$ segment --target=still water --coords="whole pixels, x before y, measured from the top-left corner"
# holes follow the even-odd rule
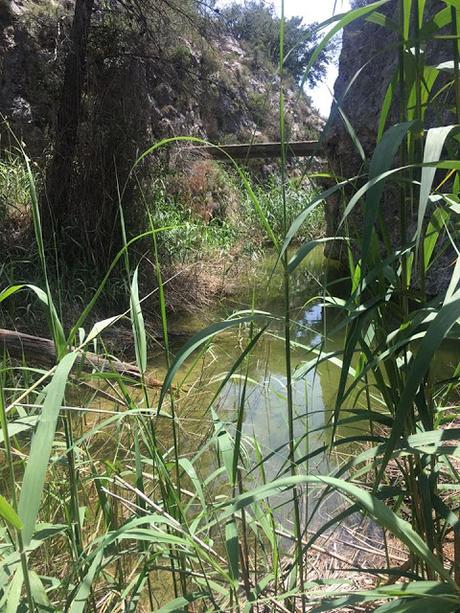
[[[178,318],[171,323],[171,329],[181,330],[190,336],[214,322],[251,307],[271,313],[270,326],[252,350],[249,360],[233,379],[226,383],[212,407],[231,432],[235,430],[235,421],[240,408],[244,404],[243,436],[247,439],[247,462],[256,466],[256,451],[251,441],[255,439],[264,462],[265,478],[270,481],[286,472],[289,447],[285,350],[283,340],[283,283],[281,271],[272,272],[276,262],[275,257],[266,257],[254,263],[254,269],[247,279],[241,281],[241,290],[206,313]],[[318,250],[310,254],[292,281],[291,305],[292,339],[295,343],[291,355],[293,370],[314,357],[311,348],[321,348],[327,351],[340,350],[344,337],[338,332],[331,335],[330,331],[337,328],[337,313],[322,306],[322,288],[327,279],[337,281],[340,272]],[[193,356],[187,361],[177,379],[185,378],[186,398],[178,405],[182,442],[192,452],[198,443],[201,434],[212,426],[210,403],[223,378],[248,344],[248,329],[223,333],[215,338],[202,357]],[[325,362],[293,383],[293,398],[295,419],[296,457],[301,458],[328,444],[330,440],[329,422],[334,404],[340,372],[336,365]],[[319,453],[302,465],[302,472],[327,475],[336,465],[336,458],[328,453]],[[210,466],[205,466],[202,473],[209,473]]]
[[[271,313],[270,326],[255,346],[248,362],[224,387],[212,407],[230,431],[234,432],[236,417],[244,404],[243,434],[247,437],[248,463],[257,465],[255,445],[250,439],[255,439],[264,460],[265,479],[272,480],[286,473],[289,448],[285,349],[283,341],[283,279],[279,268],[274,272],[275,256],[267,256],[254,263],[254,271],[245,279],[241,279],[241,291],[204,313],[178,318],[171,323],[173,327],[191,336],[208,325],[251,307]],[[291,280],[291,333],[294,344],[291,356],[293,371],[315,357],[314,348],[329,352],[342,351],[345,333],[340,326],[340,313],[324,306],[322,296],[326,282],[330,292],[345,298],[348,287],[334,263],[325,259],[320,248],[310,253]],[[241,354],[248,342],[248,329],[244,333],[237,331],[225,332],[215,338],[202,357],[192,356],[183,367],[178,379],[185,378],[186,398],[178,406],[183,444],[192,451],[212,428],[210,402],[223,378]],[[324,361],[304,377],[293,380],[293,398],[295,418],[296,458],[302,458],[321,448],[328,447],[331,435],[330,424],[341,372],[336,364]],[[326,475],[358,450],[342,445],[339,455],[328,452],[318,453],[302,464],[302,472]],[[458,358],[457,348],[446,344],[435,363],[433,371],[454,367]],[[369,433],[366,425],[339,428],[338,437]],[[356,394],[348,408],[366,409],[364,394]],[[373,410],[379,410],[378,402]]]

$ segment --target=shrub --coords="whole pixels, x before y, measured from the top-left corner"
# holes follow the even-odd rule
[[[185,171],[177,173],[169,179],[169,188],[174,198],[186,210],[207,222],[214,220],[224,221],[234,210],[236,202],[236,188],[230,175],[217,163],[211,160],[201,160],[191,163]]]

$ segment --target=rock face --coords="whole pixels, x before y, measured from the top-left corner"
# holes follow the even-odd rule
[[[27,134],[29,141],[37,145],[39,150],[44,146],[43,135],[41,128],[43,121],[47,116],[48,105],[43,103],[43,89],[40,84],[41,78],[41,51],[27,31],[21,24],[20,18],[23,12],[23,3],[6,0],[0,0],[0,115],[9,120],[20,138],[21,134]],[[36,89],[39,94],[33,101],[28,97],[28,92]],[[10,134],[4,133],[7,143],[11,138]]]
[[[87,147],[95,132],[98,149],[110,130],[109,122],[118,122],[124,144],[128,131],[133,135],[129,149],[138,150],[160,138],[181,135],[197,136],[217,142],[245,141],[255,136],[257,140],[271,140],[278,137],[278,85],[267,67],[257,64],[251,52],[227,34],[210,34],[202,44],[182,38],[168,54],[141,54],[138,49],[129,52],[115,39],[104,49],[99,46],[98,35],[109,36],[95,15],[93,28],[95,33],[89,47],[86,99],[86,112],[81,123],[81,139]],[[71,13],[63,0],[43,2],[50,7],[42,14],[35,4],[34,13],[30,15],[30,4],[16,0],[0,0],[0,113],[7,118],[15,134],[25,141],[34,156],[42,154],[53,131]],[[291,137],[302,139],[311,137],[321,128],[322,120],[305,97],[298,99],[293,85],[287,93],[287,107]],[[116,142],[121,142],[119,133],[112,138]]]
[[[383,27],[360,19],[345,28],[339,66],[339,73],[334,89],[335,99],[339,101],[344,114],[352,126],[362,146],[367,160],[371,158],[376,145],[380,113],[388,86],[398,69],[398,35]],[[330,118],[326,136],[326,147],[327,157],[332,170],[338,177],[353,178],[365,170],[366,165],[359,154],[342,117],[338,113]],[[399,240],[399,194],[389,186],[381,204],[383,216],[388,225],[395,243]],[[430,42],[425,48],[425,64],[433,65],[452,59],[451,42],[441,41],[437,43]],[[327,231],[329,236],[335,236],[343,211],[343,203],[339,197],[330,199],[326,206]],[[446,113],[446,101],[441,99],[439,108],[428,113],[426,119],[427,127],[453,121]],[[398,23],[398,1],[392,0],[378,10]],[[429,289],[434,293],[441,292],[446,283],[446,276],[434,274]],[[396,98],[389,113],[386,128],[399,122],[398,100]],[[352,230],[360,236],[362,216],[358,206],[351,220]],[[446,6],[438,0],[434,0],[426,6],[432,15]],[[334,246],[328,254],[339,258],[338,247]]]
[[[171,156],[171,148],[165,147],[148,157],[131,173],[132,166],[142,152],[161,139],[180,136],[193,136],[217,143],[277,140],[279,135],[278,118],[279,83],[274,76],[276,69],[256,57],[254,50],[228,35],[218,22],[197,12],[192,27],[186,18],[180,27],[168,14],[167,20],[157,8],[169,6],[168,2],[115,3],[95,0],[88,40],[82,101],[78,106],[79,119],[71,118],[70,124],[77,124],[76,148],[72,147],[72,170],[66,189],[65,222],[58,220],[59,226],[71,240],[72,249],[63,249],[71,263],[83,261],[88,253],[101,255],[100,243],[107,244],[103,257],[108,261],[96,264],[101,270],[121,248],[118,226],[120,185],[122,189],[126,226],[134,236],[145,226],[144,194],[154,201],[155,178],[171,176],[170,170],[187,171],[190,165],[183,155]],[[0,0],[0,112],[7,120],[7,124],[0,123],[0,151],[21,138],[29,154],[43,169],[53,149],[63,77],[68,54],[74,3],[66,0]],[[286,86],[287,131],[293,139],[308,139],[317,135],[323,123],[306,96],[299,96],[293,81]],[[221,216],[211,203],[197,207],[205,216]],[[179,19],[179,0],[172,3],[172,17]],[[135,4],[149,24],[130,12]],[[42,206],[47,206],[43,189]],[[187,10],[196,4],[188,3]]]

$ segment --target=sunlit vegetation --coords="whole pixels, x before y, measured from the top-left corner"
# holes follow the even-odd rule
[[[8,611],[303,611],[354,610],[455,612],[460,609],[458,399],[460,366],[455,363],[436,369],[439,352],[450,342],[458,359],[460,305],[458,121],[460,117],[459,2],[445,0],[434,14],[419,0],[400,0],[394,20],[380,14],[384,0],[336,16],[336,31],[357,19],[369,19],[383,28],[398,29],[400,66],[382,104],[378,142],[360,177],[328,177],[332,186],[322,193],[313,178],[302,191],[287,176],[287,161],[282,158],[280,175],[265,189],[254,186],[246,171],[236,166],[215,178],[234,185],[240,196],[236,220],[205,223],[197,200],[189,199],[188,209],[161,184],[151,191],[158,200],[150,209],[148,191],[143,196],[144,233],[130,240],[122,230],[121,246],[105,276],[70,324],[60,316],[60,299],[43,239],[36,175],[26,156],[13,162],[11,173],[22,167],[14,187],[0,173],[0,179],[31,213],[40,279],[34,284],[11,278],[0,290],[2,305],[36,296],[33,308],[45,312],[57,362],[48,369],[29,356],[13,360],[5,349],[0,370],[2,481],[0,547],[0,609]],[[254,298],[248,306],[195,332],[185,344],[173,344],[162,249],[182,254],[204,249],[205,233],[216,244],[252,234],[273,250],[277,276],[282,282],[280,311],[270,313]],[[347,265],[341,284],[316,279],[309,299],[331,317],[322,334],[304,342],[294,312],[295,277],[308,254],[332,240],[341,242]],[[254,390],[272,388],[283,408],[283,419],[272,424],[281,443],[270,450],[245,426]],[[315,407],[294,397],[296,388],[322,375],[324,367],[333,372],[335,391],[324,410],[320,446],[310,447]],[[360,535],[374,532],[372,567],[336,552],[333,529],[356,521]],[[159,312],[161,353],[152,350],[141,290],[137,246],[144,245]],[[130,322],[136,364],[124,375],[104,346],[104,334],[121,320]],[[259,347],[269,341],[281,345],[283,378],[255,381],[251,374]],[[116,314],[93,325],[89,323],[114,271],[121,274],[125,303]],[[320,212],[328,197],[344,192],[342,236],[323,237]],[[450,282],[444,295],[428,296],[425,280],[440,251],[450,254]],[[400,202],[397,245],[390,241],[380,211],[385,189],[391,185]],[[434,36],[452,49],[452,61],[439,67],[424,66],[423,46]],[[452,126],[426,123],[430,103],[448,90]],[[279,76],[282,89],[289,50],[284,21],[279,21]],[[218,352],[219,338],[232,343],[232,363],[228,368]],[[154,144],[143,156],[154,156],[172,143],[169,138]],[[400,123],[387,125],[389,104],[398,104]],[[363,214],[359,235],[348,232],[358,207]],[[254,280],[263,294],[273,278],[272,270]],[[221,409],[230,384],[236,389],[230,412]],[[333,32],[318,41],[309,62],[325,49]],[[331,350],[327,339],[340,329],[344,343]],[[89,350],[107,358],[102,364],[81,359]],[[280,139],[286,141],[281,93]],[[344,572],[327,574],[338,559]],[[328,502],[333,514],[326,520],[321,511]],[[153,368],[162,359],[161,382]],[[192,224],[195,234],[187,240],[187,224]],[[327,460],[314,469],[319,454]],[[118,209],[123,220],[123,198]]]

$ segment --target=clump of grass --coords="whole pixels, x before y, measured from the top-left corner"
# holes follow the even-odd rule
[[[284,223],[284,207],[286,206],[288,218],[293,219],[299,215],[313,198],[317,190],[312,181],[307,184],[303,181],[299,182],[296,178],[288,179],[283,197],[283,186],[278,177],[270,176],[266,182],[255,182],[253,189],[265,217],[269,223],[276,237],[281,241],[285,236]],[[325,237],[325,220],[323,207],[317,207],[305,220],[298,230],[295,239],[297,243],[304,241]],[[250,219],[246,227],[251,229],[252,234],[259,223],[258,215],[253,206],[250,198],[247,195],[244,204],[245,215]],[[262,227],[259,231],[260,238],[264,237]]]
[[[29,213],[30,209],[30,187],[25,163],[23,157],[20,152],[15,152],[10,150],[5,152],[0,160],[0,221],[5,222],[8,217],[23,217]]]

